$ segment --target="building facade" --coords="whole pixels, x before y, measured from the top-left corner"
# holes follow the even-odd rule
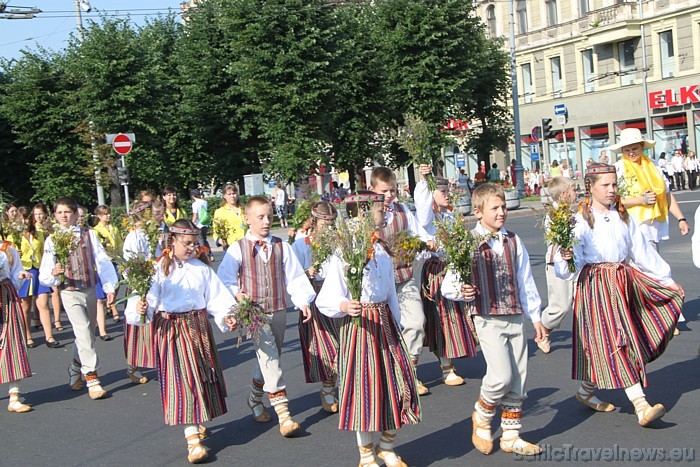
[[[648,0],[644,1],[596,0],[514,0],[516,56],[523,166],[528,169],[545,168],[554,160],[562,161],[568,158],[575,172],[582,172],[588,160],[615,162],[615,156],[606,148],[616,142],[622,129],[634,126],[658,143],[650,155],[657,159],[663,151],[670,156],[674,148],[696,150],[700,142],[700,3],[696,0]],[[509,1],[476,1],[477,13],[484,21],[491,37],[509,36]],[[536,130],[543,118],[551,118],[555,138],[539,142]],[[563,104],[568,114],[565,124],[555,114],[555,106]],[[532,161],[531,152],[539,146],[540,161]],[[644,91],[645,71],[647,92]],[[648,108],[650,124],[646,121]]]

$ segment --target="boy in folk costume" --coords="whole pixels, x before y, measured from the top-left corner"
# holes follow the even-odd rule
[[[338,401],[334,395],[336,385],[338,341],[340,321],[331,319],[324,315],[320,314],[314,303],[311,304],[312,317],[309,321],[303,322],[300,314],[299,327],[299,334],[305,373],[306,383],[322,383],[320,396],[323,410],[329,413],[338,413]],[[317,293],[321,289],[324,279],[323,264],[316,271],[314,264],[311,245],[315,236],[327,228],[333,226],[338,214],[336,209],[331,203],[322,201],[314,204],[311,209],[312,217],[309,223],[309,235],[296,239],[292,248]]]
[[[144,384],[148,382],[148,378],[141,373],[140,368],[155,368],[156,366],[153,323],[138,326],[124,322],[124,350],[127,363],[127,375],[133,384]],[[149,239],[143,228],[144,217],[151,207],[151,203],[137,202],[132,210],[133,228],[127,235],[123,244],[123,258],[128,260],[139,256],[146,259],[150,259],[154,256]]]
[[[273,217],[271,204],[266,198],[256,196],[249,199],[245,208],[245,220],[249,227],[245,237],[229,246],[218,270],[219,277],[238,300],[248,297],[261,305],[266,312],[271,314],[270,328],[262,328],[256,347],[257,365],[254,370],[250,396],[247,403],[257,423],[269,422],[272,418],[262,403],[262,396],[267,391],[270,401],[278,416],[281,434],[286,437],[296,436],[302,427],[292,419],[289,411],[286,387],[280,362],[286,325],[286,311],[288,307],[285,291],[290,295],[293,303],[304,316],[304,322],[311,320],[311,311],[308,305],[315,299],[315,292],[288,242],[269,235]]]
[[[77,213],[77,203],[73,198],[63,197],[55,202],[54,214],[61,229],[70,231],[77,238],[77,248],[70,252],[65,268],[56,260],[52,235],[46,239],[39,275],[40,282],[46,287],[58,287],[64,307],[71,323],[75,337],[72,363],[69,368],[69,385],[72,390],[79,391],[84,387],[82,377],[87,381],[88,392],[91,399],[100,399],[105,397],[106,391],[101,387],[97,371],[101,366],[95,347],[96,308],[92,305],[96,302],[95,286],[99,275],[106,297],[106,305],[110,307],[114,300],[114,291],[118,279],[110,259],[105,252],[95,232],[89,229],[76,227]],[[66,278],[61,283],[61,274]]]
[[[227,413],[225,401],[226,389],[216,346],[207,314],[211,315],[222,332],[231,331],[236,328],[236,319],[227,315],[234,302],[233,297],[208,264],[208,257],[199,246],[200,231],[188,219],[180,219],[171,224],[166,242],[166,248],[156,265],[156,271],[151,288],[144,302],[137,297],[130,298],[125,313],[127,322],[135,326],[142,326],[140,315],[147,315],[147,325],[153,322],[156,347],[156,367],[160,384],[164,417],[166,425],[183,425],[188,449],[188,460],[192,463],[200,463],[208,457],[207,451],[200,441],[206,437],[206,429],[200,424]]]
[[[362,275],[362,291],[360,297],[352,297],[344,272],[347,265],[339,252],[331,257],[324,267],[327,277],[316,301],[319,311],[332,318],[342,318],[338,362],[338,372],[340,376],[340,429],[356,431],[358,447],[361,456],[359,465],[378,467],[377,456],[389,467],[406,467],[406,463],[394,452],[396,432],[401,426],[419,423],[421,416],[415,371],[400,331],[401,313],[393,276],[394,266],[387,244],[377,236],[372,242],[362,239],[370,248]],[[357,194],[346,197],[346,206],[350,217],[371,216],[378,230],[385,222],[384,195],[361,191]],[[381,437],[375,451],[373,432],[381,432]]]
[[[415,260],[412,265],[397,265],[395,269],[395,279],[402,317],[403,336],[414,366],[417,366],[423,348],[425,335],[425,318],[421,295],[420,273],[424,262],[420,260]],[[388,242],[400,231],[409,230],[428,244],[429,249],[434,249],[434,239],[419,224],[415,217],[405,205],[395,202],[397,198],[397,182],[396,177],[392,170],[386,167],[375,167],[371,174],[371,184],[369,188],[375,193],[384,195],[384,204],[386,212],[386,225],[380,232],[380,238]],[[428,388],[418,381],[418,395],[428,394]]]
[[[593,393],[595,388],[623,389],[634,406],[640,425],[646,427],[664,415],[666,409],[660,403],[652,406],[646,400],[642,385],[647,386],[645,365],[661,356],[671,338],[682,308],[684,292],[680,285],[673,281],[669,265],[660,257],[638,225],[628,214],[617,194],[617,178],[614,165],[594,164],[587,170],[585,181],[587,199],[581,203],[574,232],[576,241],[572,252],[562,250],[555,264],[557,276],[576,280],[574,313],[572,378],[582,382],[575,398],[595,411],[606,412],[614,410],[613,406],[596,398]],[[566,261],[573,258],[578,274],[570,272]]]
[[[566,281],[556,276],[554,264],[554,259],[558,249],[557,245],[548,243],[545,258],[545,268],[548,296],[548,305],[542,312],[541,322],[545,329],[545,337],[535,344],[545,353],[549,353],[551,349],[550,333],[555,329],[559,329],[564,318],[573,308],[574,287],[572,281]],[[563,177],[554,177],[547,186],[550,196],[555,206],[563,201],[572,207],[576,201],[576,194],[574,182],[571,178]],[[548,219],[544,220],[547,225]]]
[[[460,284],[457,275],[452,271],[448,272],[442,285],[443,295],[449,299],[471,302],[470,309],[482,351],[487,364],[487,369],[472,417],[473,427],[472,440],[476,448],[484,454],[491,454],[493,447],[491,424],[498,406],[502,406],[501,425],[503,432],[499,447],[504,452],[530,456],[541,453],[541,448],[520,438],[522,402],[526,396],[525,388],[527,373],[527,343],[524,333],[524,314],[530,319],[536,332],[535,340],[540,341],[544,335],[544,329],[540,321],[540,309],[541,301],[532,275],[528,253],[519,237],[504,228],[507,216],[505,194],[500,186],[491,183],[487,183],[476,188],[472,195],[474,213],[479,221],[472,233],[483,238],[475,252],[472,276],[468,284]]]
[[[452,358],[473,357],[477,354],[473,331],[473,324],[462,303],[445,299],[439,290],[444,276],[445,263],[441,260],[439,251],[425,262],[422,273],[423,295],[423,302],[426,318],[426,336],[427,346],[439,359],[444,383],[449,386],[458,386],[464,384],[463,378],[456,374]],[[430,192],[425,176],[431,172],[431,165],[420,165],[421,179],[416,186],[414,193],[417,220],[429,235],[435,235],[437,229],[435,221],[456,222],[450,203],[448,180],[443,178],[435,178],[437,190]]]
[[[0,247],[0,384],[9,383],[9,401],[8,412],[24,413],[33,409],[24,403],[21,397],[20,384],[22,379],[32,376],[27,354],[25,322],[17,291],[24,280],[32,279],[32,274],[24,270],[19,255],[9,241],[2,241]]]

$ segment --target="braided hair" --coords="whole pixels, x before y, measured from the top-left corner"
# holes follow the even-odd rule
[[[173,256],[174,240],[180,234],[173,234],[171,230],[167,235],[166,240],[166,247],[163,251],[161,266],[164,274],[168,276],[175,266]],[[171,227],[195,230],[199,230],[189,219],[177,219],[171,226]],[[210,264],[208,256],[208,252],[201,248],[201,245],[195,257],[207,265]]]
[[[591,187],[606,173],[597,172],[594,170],[603,168],[612,167],[610,164],[594,163],[589,166],[589,171],[585,176],[584,180],[585,192],[585,198],[579,205],[578,211],[586,221],[592,230],[594,227],[595,219],[591,211],[590,205],[592,200],[591,193]],[[619,193],[615,198],[614,205],[619,214],[621,219],[626,223],[629,223],[629,214],[622,203]],[[607,172],[611,174],[616,172]]]

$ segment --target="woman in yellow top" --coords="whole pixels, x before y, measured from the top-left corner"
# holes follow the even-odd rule
[[[46,205],[41,202],[39,202],[34,205],[32,212],[35,226],[37,231],[43,234],[44,238],[48,237],[52,227],[52,220],[49,215],[49,211]],[[53,324],[55,329],[60,332],[64,331],[60,318],[62,307],[60,295],[57,287],[52,287],[51,296],[51,301],[53,312]]]
[[[169,186],[163,188],[161,196],[165,210],[164,221],[167,227],[173,224],[178,219],[188,218],[186,215],[184,210],[180,208],[176,189]]]
[[[221,246],[226,250],[230,245],[244,237],[247,227],[243,219],[243,210],[240,203],[238,187],[228,181],[222,188],[222,192],[224,200],[221,206],[215,212],[213,218],[213,236],[217,244]]]
[[[25,318],[27,337],[27,346],[31,348],[36,346],[31,335],[30,319],[33,301],[38,313],[44,331],[47,347],[56,348],[61,344],[53,337],[52,330],[51,314],[48,304],[49,293],[53,292],[51,288],[41,285],[38,279],[40,265],[43,253],[45,234],[36,227],[34,220],[33,209],[23,206],[18,209],[17,217],[26,225],[26,229],[23,233],[19,250],[23,268],[31,274],[32,278],[24,282],[18,292]]]
[[[104,247],[107,253],[113,260],[115,270],[117,270],[116,262],[114,264],[114,256],[119,255],[122,250],[123,240],[120,232],[111,222],[111,212],[109,206],[103,205],[98,205],[93,212],[98,219],[98,223],[93,227],[98,238]],[[98,315],[101,311],[105,315],[104,309],[106,296],[102,290],[101,283],[98,283],[98,287],[96,290],[98,301]],[[116,323],[121,319],[115,304],[111,308],[113,319]],[[106,340],[102,337],[108,335],[105,333],[100,335],[103,340]],[[118,294],[118,287],[114,294]],[[119,277],[118,270],[116,275]]]

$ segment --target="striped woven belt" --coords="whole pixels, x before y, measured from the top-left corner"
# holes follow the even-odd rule
[[[165,312],[163,311],[159,312],[162,318],[170,320],[171,319],[182,319],[187,318],[187,316],[192,314],[199,313],[205,311],[204,309],[200,309],[198,310],[193,310],[185,312],[171,313]]]
[[[386,303],[380,302],[377,303],[373,302],[361,302],[361,305],[363,309],[370,310],[379,310],[384,309],[387,305]]]

